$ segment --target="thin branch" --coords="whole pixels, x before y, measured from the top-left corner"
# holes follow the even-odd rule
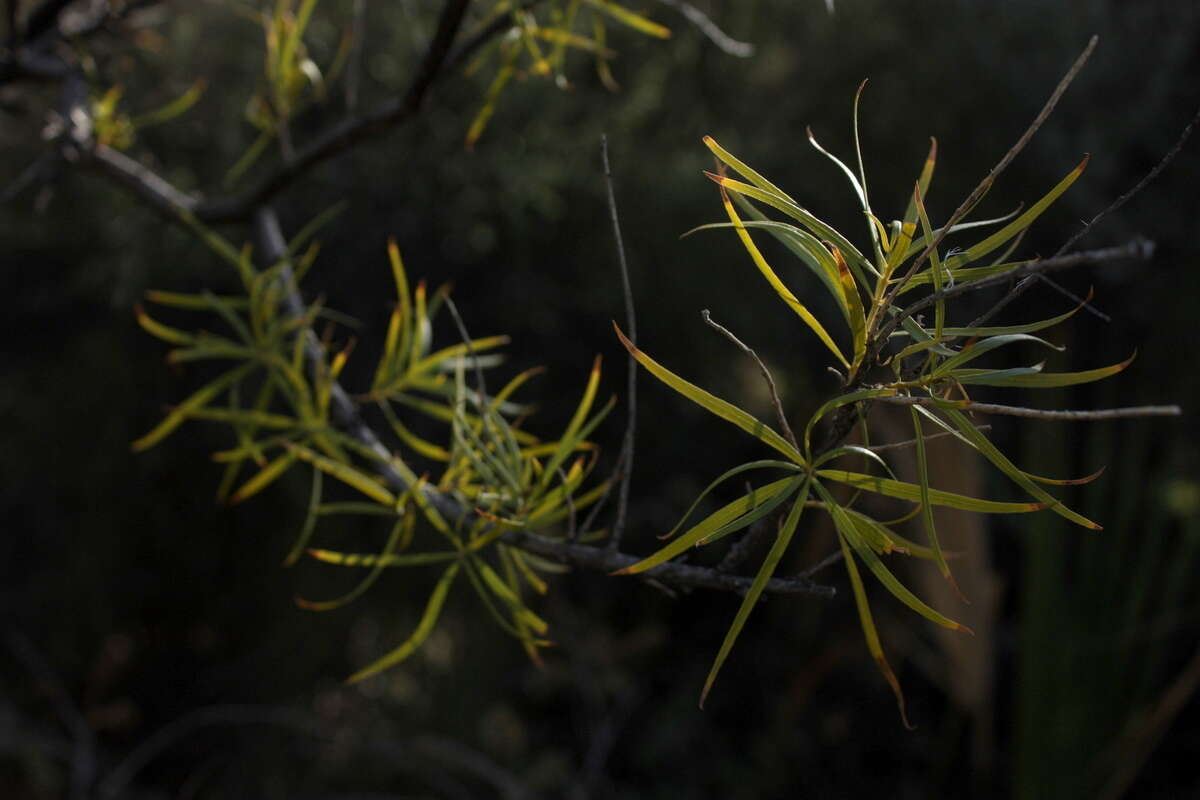
[[[1135,239],[1122,246],[1080,252],[1033,261],[1009,271],[973,281],[958,284],[931,294],[900,311],[881,329],[877,337],[880,342],[886,341],[888,336],[903,320],[933,305],[940,299],[944,299],[1006,283],[1014,279],[1038,273],[1085,265],[1124,260],[1150,260],[1154,251],[1154,243],[1144,239]]]
[[[1159,162],[1133,187],[1115,200],[1065,242],[1054,255],[1061,255],[1066,252],[1079,240],[1090,232],[1100,221],[1116,212],[1154,180],[1177,156],[1200,120],[1200,107],[1185,127],[1176,141]]]
[[[842,560],[844,553],[840,550],[832,553],[812,566],[805,569],[800,575],[802,577],[810,577],[816,573]]]
[[[567,564],[611,573],[641,561],[639,557],[602,548],[559,540],[520,530],[505,530],[500,537],[506,544]],[[373,466],[393,490],[403,492],[411,489],[408,480],[394,465],[394,456],[370,426],[362,419],[357,406],[339,382],[333,381],[331,388],[331,419],[338,428],[377,455],[379,462]],[[680,587],[701,588],[737,592],[749,591],[753,578],[720,573],[713,569],[669,562],[642,573],[645,577]],[[276,216],[270,208],[264,207],[256,216],[256,229],[261,256],[270,264],[286,258],[286,245]],[[779,594],[810,594],[827,597],[835,596],[834,588],[817,584],[803,577],[771,579],[766,588],[767,592]],[[475,512],[462,505],[453,497],[425,484],[421,491],[433,508],[449,519],[458,519]],[[285,296],[284,302],[289,314],[303,314],[303,302],[294,290]],[[324,357],[314,336],[310,336],[306,348],[306,356],[311,362]]]
[[[443,299],[448,310],[453,318],[474,370],[476,380],[477,402],[477,407],[480,411],[482,417],[487,418],[483,411],[487,402],[487,387],[482,367],[477,353],[474,347],[468,331],[455,303],[449,296],[445,295]]]
[[[917,439],[913,438],[908,440],[892,443],[870,446],[865,448],[877,453],[907,448],[916,444]],[[956,432],[951,432],[947,431],[923,436],[923,441],[928,442],[945,437],[956,436],[960,435]],[[986,431],[991,429],[991,425],[975,426],[978,431]]]
[[[1137,184],[1096,215],[1062,245],[1054,255],[1059,256],[1063,254],[1107,217],[1116,212],[1154,180],[1177,156],[1200,120],[1199,108],[1173,145],[1162,158]],[[1016,286],[990,309],[971,323],[972,327],[983,325],[1029,289],[1034,281],[1027,278]],[[1042,276],[1042,280],[1065,292],[1062,287],[1058,287],[1049,279]],[[1106,315],[1100,314],[1107,321],[1111,321]]]
[[[617,460],[617,469],[620,473],[620,482],[614,526],[608,541],[608,548],[615,551],[619,549],[626,522],[635,451],[637,399],[637,362],[630,353],[627,357],[627,421],[620,454]],[[627,328],[630,341],[636,345],[637,335],[635,306],[619,218],[608,154],[607,135],[601,134],[601,153],[607,193],[607,200],[616,246],[622,286]]]
[[[182,219],[185,214],[191,212],[197,205],[196,198],[181,191],[148,167],[118,151],[101,144],[83,152],[85,164],[96,169],[121,184],[154,210],[172,220]]]
[[[677,10],[694,26],[714,44],[725,53],[736,57],[745,58],[751,57],[755,51],[755,46],[751,43],[739,41],[731,37],[727,34],[701,10],[685,0],[657,0],[662,4]]]
[[[424,100],[441,73],[470,0],[446,0],[439,18],[437,28],[424,57],[404,95],[389,101],[363,116],[344,119],[312,142],[296,151],[294,158],[280,167],[251,190],[243,195],[200,203],[194,210],[197,219],[209,222],[234,222],[249,217],[262,205],[318,164],[347,150],[359,143],[380,134],[413,117],[420,111]]]
[[[890,308],[907,281],[921,268],[952,228],[971,211],[999,176],[1025,147],[1052,112],[1060,99],[1090,56],[1098,41],[1098,37],[1093,35],[1084,50],[1061,80],[1047,101],[1026,131],[955,211],[940,232],[915,260],[906,274],[887,295],[883,307]],[[873,338],[877,344],[871,355],[876,356],[887,336],[881,335]]]
[[[730,331],[711,319],[710,311],[706,309],[701,311],[701,315],[705,323],[719,332],[741,349],[755,361],[768,386],[773,406],[782,430],[789,443],[799,451],[801,450],[796,438],[788,423],[777,389],[769,370],[753,350],[742,342]]]
[[[1182,410],[1179,405],[1146,406],[1093,410],[1047,410],[977,402],[966,402],[953,406],[960,410],[987,414],[1012,416],[1055,421],[1092,421],[1128,418],[1167,416],[1181,416]],[[896,405],[919,405],[936,407],[945,402],[926,397],[881,397],[874,400]]]

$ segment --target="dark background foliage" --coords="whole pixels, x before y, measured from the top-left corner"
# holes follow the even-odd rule
[[[332,797],[384,791],[401,797],[815,797],[973,795],[1183,797],[1200,791],[1194,765],[1200,745],[1194,652],[1200,627],[1200,476],[1195,418],[1063,425],[999,421],[993,434],[1035,472],[1079,475],[1109,465],[1099,482],[1065,495],[1107,528],[1099,534],[1059,525],[1056,517],[988,524],[984,545],[1001,585],[979,697],[968,707],[954,695],[955,668],[924,622],[881,596],[875,604],[919,730],[907,734],[866,652],[840,570],[822,574],[842,590],[834,601],[773,598],[749,625],[703,713],[695,699],[738,598],[699,592],[672,599],[639,582],[580,572],[557,578],[544,607],[558,645],[537,670],[464,591],[417,658],[356,688],[339,681],[411,630],[434,576],[398,570],[353,606],[323,615],[296,609],[292,596],[332,597],[352,577],[332,568],[278,566],[300,524],[307,489],[302,474],[232,510],[213,503],[225,430],[196,424],[142,456],[128,449],[198,378],[162,365],[163,347],[137,329],[131,309],[145,289],[229,289],[235,278],[199,244],[96,175],[64,166],[51,183],[18,196],[0,215],[4,366],[0,387],[0,599],[8,645],[0,657],[0,796],[42,798],[67,792],[70,732],[55,713],[57,698],[76,708],[95,739],[102,773],[174,725],[124,797]],[[608,392],[622,391],[624,360],[609,321],[621,316],[619,282],[599,163],[599,136],[607,131],[644,347],[683,376],[753,409],[764,405],[755,370],[698,319],[707,307],[770,362],[797,419],[837,389],[819,345],[773,297],[729,234],[678,235],[722,216],[701,137],[709,133],[837,227],[862,238],[853,196],[841,175],[804,141],[805,124],[834,152],[850,154],[850,100],[863,77],[862,138],[874,205],[898,217],[931,135],[941,150],[929,210],[943,220],[1018,136],[1093,32],[1101,46],[1046,127],[988,196],[980,213],[996,215],[1041,195],[1088,152],[1089,172],[1027,236],[1024,252],[1051,254],[1079,225],[1136,182],[1166,153],[1199,104],[1200,13],[1192,2],[840,1],[833,16],[817,1],[750,0],[703,5],[729,33],[758,47],[748,60],[725,56],[665,5],[643,4],[676,32],[667,44],[616,32],[618,93],[606,92],[580,57],[568,93],[533,78],[512,87],[473,153],[461,145],[490,73],[444,80],[421,118],[303,178],[277,205],[290,232],[337,200],[347,207],[328,229],[307,291],[361,321],[347,384],[365,386],[391,308],[385,241],[396,236],[412,276],[451,282],[473,334],[511,333],[510,367],[549,366],[530,394],[548,431],[569,416],[593,353],[604,354]],[[1160,179],[1082,244],[1101,247],[1141,235],[1158,242],[1155,260],[1063,276],[1114,320],[1079,315],[1052,338],[1070,346],[1070,368],[1101,366],[1140,353],[1132,368],[1106,384],[1019,401],[1082,408],[1172,401],[1196,409],[1197,146],[1193,140]],[[210,90],[186,117],[141,135],[133,152],[185,188],[219,191],[220,177],[254,136],[241,114],[260,68],[261,37],[252,24],[216,4],[169,4],[146,49],[107,39],[96,46],[134,111],[158,106],[204,75]],[[757,454],[753,442],[645,380],[628,546],[645,553],[712,476]],[[433,23],[432,3],[369,3],[362,78],[364,104],[401,90]],[[45,148],[36,135],[53,92],[25,88],[0,111],[1,181],[11,180]],[[318,62],[328,62],[351,2],[324,2],[308,41]],[[317,537],[330,547],[378,546],[386,531],[356,523],[323,526]],[[1005,313],[1014,322],[1060,313],[1070,302],[1041,288]],[[824,557],[834,541],[820,528],[797,540],[796,568]],[[297,121],[298,140],[341,111],[337,98]],[[618,415],[598,435],[612,457],[621,433]],[[1015,496],[1011,487],[980,469],[989,496]],[[989,295],[958,308],[964,322],[995,298]]]

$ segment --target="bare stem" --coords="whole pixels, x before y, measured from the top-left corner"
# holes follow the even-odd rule
[[[685,0],[657,0],[662,4],[677,10],[694,26],[715,45],[725,53],[736,57],[747,58],[753,55],[756,47],[751,43],[735,40],[726,33],[702,11]]]
[[[1061,80],[1041,110],[1023,134],[956,210],[934,239],[915,260],[902,280],[890,291],[885,299],[884,308],[890,307],[906,283],[924,264],[950,231],[979,201],[999,176],[1025,147],[1052,112],[1062,96],[1090,56],[1098,41],[1098,36],[1092,36],[1084,50]],[[880,343],[887,340],[884,335],[875,338]]]
[[[1047,410],[987,403],[967,402],[954,406],[960,410],[996,415],[1015,416],[1036,419],[1058,421],[1093,421],[1126,418],[1168,416],[1179,416],[1183,413],[1181,407],[1177,405],[1146,406],[1092,410]],[[882,397],[875,400],[896,405],[911,405],[936,406],[946,402],[924,397]]]
[[[608,541],[608,548],[615,551],[619,549],[626,522],[635,450],[637,398],[637,362],[630,353],[627,357],[627,422],[620,454],[617,461],[617,469],[620,474],[617,510],[613,530]],[[604,171],[608,205],[617,251],[617,257],[621,280],[629,341],[636,345],[637,335],[635,306],[619,218],[608,154],[607,135],[601,135],[601,153]]]
[[[1155,166],[1133,187],[1096,215],[1071,237],[1056,251],[1055,256],[1059,256],[1065,253],[1077,242],[1091,231],[1104,219],[1117,211],[1155,179],[1177,156],[1200,120],[1200,109],[1198,109],[1171,148]],[[1030,278],[1026,278],[1001,299],[990,309],[971,323],[972,327],[983,325],[1029,289],[1034,281]],[[1043,280],[1064,293],[1065,289],[1059,287],[1047,278],[1041,276]],[[1110,322],[1110,317],[1092,309],[1092,312]]]
[[[884,452],[911,447],[917,443],[917,439],[913,438],[905,441],[871,446],[866,448],[876,453]],[[925,435],[922,440],[926,442],[950,436],[957,436],[957,433],[949,431]],[[979,431],[986,431],[991,429],[992,425],[982,425],[975,428]]]
[[[1122,246],[1079,252],[1033,261],[1007,272],[956,285],[931,294],[900,311],[886,325],[882,326],[877,337],[880,349],[887,337],[903,320],[933,305],[939,300],[1007,283],[1015,278],[1025,277],[1034,274],[1089,264],[1103,263],[1122,260],[1149,260],[1154,251],[1154,243],[1144,239],[1135,239]]]
[[[700,312],[705,323],[719,332],[741,349],[754,360],[765,380],[768,387],[774,409],[784,435],[797,451],[801,450],[796,438],[788,422],[774,381],[768,369],[753,349],[746,345],[733,333],[712,319],[709,310],[705,309]]]

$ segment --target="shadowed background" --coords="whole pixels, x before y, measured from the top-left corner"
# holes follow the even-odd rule
[[[310,564],[279,567],[302,521],[308,481],[298,473],[242,507],[213,503],[227,431],[196,422],[144,455],[128,449],[198,378],[163,365],[164,348],[138,329],[131,309],[147,288],[229,290],[236,277],[192,239],[98,176],[64,166],[52,182],[21,193],[0,215],[5,368],[0,379],[0,599],[7,637],[0,658],[0,795],[35,798],[67,795],[73,740],[90,730],[100,771],[131,766],[129,797],[597,797],[935,796],[1180,797],[1197,791],[1200,594],[1200,506],[1194,341],[1198,151],[1194,139],[1156,182],[1080,244],[1099,248],[1142,235],[1158,243],[1155,260],[1060,275],[1113,320],[1080,314],[1047,337],[1071,348],[1048,366],[1083,370],[1140,355],[1125,373],[1093,387],[1005,396],[1020,405],[1080,408],[1179,402],[1182,419],[1065,424],[995,419],[992,433],[1026,469],[1061,477],[1109,467],[1101,480],[1061,495],[1106,530],[1069,528],[1056,516],[940,521],[951,548],[970,552],[956,570],[971,607],[949,594],[933,602],[980,633],[949,639],[878,591],[873,608],[919,730],[907,734],[865,648],[841,568],[819,575],[840,588],[836,600],[773,598],[751,620],[702,713],[695,700],[739,598],[702,592],[671,598],[639,582],[579,571],[556,579],[543,608],[557,643],[539,671],[464,591],[453,598],[435,636],[413,660],[356,688],[341,679],[409,635],[436,575],[415,570],[389,572],[363,600],[326,615],[298,610],[292,596],[333,597],[355,576]],[[609,323],[624,313],[599,161],[599,136],[607,132],[639,320],[639,344],[679,374],[760,414],[769,413],[757,370],[699,319],[706,307],[771,365],[795,422],[837,390],[822,347],[778,301],[729,232],[680,233],[723,217],[701,137],[709,134],[858,243],[865,233],[848,183],[805,139],[806,124],[831,151],[849,157],[851,98],[865,77],[860,128],[873,205],[889,219],[900,215],[932,135],[940,158],[928,203],[934,223],[945,219],[1022,132],[1093,32],[1100,47],[1047,124],[986,198],[978,213],[994,217],[1039,197],[1089,152],[1089,171],[1029,232],[1021,253],[1046,255],[1159,161],[1200,105],[1200,10],[1181,2],[839,2],[831,16],[820,1],[750,0],[699,4],[732,36],[757,47],[748,60],[725,55],[665,3],[642,8],[675,31],[665,44],[612,28],[618,93],[603,89],[586,57],[575,58],[570,92],[533,77],[513,84],[473,152],[461,145],[494,67],[442,81],[421,118],[314,171],[276,203],[289,233],[338,200],[346,209],[321,233],[322,251],[305,291],[360,321],[346,384],[366,386],[392,306],[385,242],[395,236],[412,277],[451,283],[472,334],[511,333],[507,374],[541,363],[550,369],[530,390],[542,431],[559,430],[573,409],[594,353],[604,354],[607,392],[623,392],[625,360]],[[184,118],[142,134],[131,152],[184,188],[219,192],[221,176],[254,138],[242,114],[261,67],[261,31],[223,4],[170,4],[137,49],[106,44],[130,106],[153,109],[205,75],[210,89]],[[752,440],[644,378],[627,548],[646,554],[712,477],[761,453]],[[402,90],[434,23],[427,3],[367,4],[360,91],[363,106]],[[52,91],[21,87],[0,110],[1,181],[12,180],[46,148],[37,138]],[[936,487],[1014,500],[1018,491],[966,452],[937,450]],[[322,2],[308,42],[318,63],[328,63],[353,3]],[[323,546],[379,548],[387,531],[359,521],[318,529]],[[1005,311],[1004,323],[1040,319],[1069,309],[1071,301],[1040,287]],[[793,546],[791,570],[816,562],[836,546],[830,532],[810,518]],[[297,141],[343,111],[340,91],[294,126]],[[808,272],[768,249],[796,293],[816,295]],[[622,432],[619,413],[596,434],[612,461]],[[881,413],[879,440],[908,439],[906,426]],[[993,303],[1000,290],[959,306],[960,325]],[[926,593],[939,589],[932,569],[903,574]]]

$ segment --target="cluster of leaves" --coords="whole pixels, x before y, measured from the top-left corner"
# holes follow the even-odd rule
[[[498,63],[482,103],[466,134],[466,147],[471,148],[482,135],[495,111],[499,98],[512,80],[530,76],[552,78],[558,88],[567,90],[572,86],[565,73],[568,50],[577,50],[593,56],[598,77],[606,88],[615,92],[619,87],[611,71],[610,62],[617,54],[607,46],[607,25],[612,22],[652,37],[666,40],[671,34],[669,29],[612,0],[558,0],[537,4],[500,0],[477,24],[476,33],[499,23],[505,24],[505,31],[467,65],[467,72],[477,72],[491,59]]]
[[[1088,529],[1101,527],[1064,505],[1041,486],[1086,483],[1099,475],[1063,480],[1034,475],[1019,468],[978,429],[969,416],[968,386],[1048,388],[1096,381],[1122,370],[1129,362],[1075,373],[1045,373],[1042,365],[979,368],[971,362],[1007,345],[1025,342],[1062,350],[1032,334],[1062,322],[1080,309],[1038,322],[997,327],[954,327],[947,324],[947,302],[937,294],[932,323],[904,315],[895,299],[923,285],[937,292],[958,282],[1010,272],[1030,262],[1007,260],[1030,224],[1080,176],[1087,158],[1036,203],[1003,218],[955,224],[945,235],[984,226],[1000,227],[973,245],[939,253],[944,231],[932,227],[924,204],[937,162],[934,140],[903,218],[886,226],[872,211],[857,137],[857,97],[854,128],[858,167],[855,171],[820,146],[809,132],[810,143],[845,172],[858,197],[870,233],[870,257],[771,182],[709,138],[704,142],[719,161],[721,174],[708,174],[718,185],[728,221],[701,228],[733,228],[761,275],[829,350],[845,373],[845,391],[816,410],[797,439],[779,407],[780,430],[672,373],[617,332],[629,352],[656,378],[717,416],[740,427],[785,458],[754,461],[728,470],[708,487],[669,536],[675,536],[701,500],[723,482],[751,471],[775,471],[784,477],[754,487],[677,536],[667,546],[623,572],[636,574],[699,546],[772,519],[779,519],[773,544],[740,607],[711,668],[702,695],[704,699],[766,585],[779,566],[806,508],[829,513],[837,533],[868,648],[894,692],[903,717],[903,693],[881,647],[858,564],[862,563],[892,595],[930,621],[954,630],[968,629],[924,603],[900,582],[880,556],[897,553],[931,561],[952,584],[952,573],[934,527],[933,506],[985,513],[1022,513],[1048,509]],[[931,431],[944,432],[980,454],[1031,496],[1032,502],[998,502],[939,491],[930,486],[924,441]],[[844,348],[784,283],[753,240],[755,230],[770,234],[811,271],[833,298],[849,331],[849,348]],[[919,482],[902,482],[866,438],[865,405],[880,401],[896,401],[910,405]],[[863,444],[834,443],[824,450],[813,447],[812,434],[821,419],[854,405],[861,409]],[[881,521],[856,507],[864,492],[909,502],[912,509],[897,520]],[[927,543],[918,545],[897,533],[896,526],[919,515]],[[834,466],[845,459],[860,460],[878,473],[852,471]],[[871,383],[867,375],[878,366],[890,367],[891,375]],[[787,222],[769,219],[759,206],[786,214]],[[727,176],[727,168],[745,180]]]
[[[188,111],[200,98],[206,87],[206,81],[201,79],[194,82],[183,94],[161,107],[152,111],[132,116],[122,111],[120,105],[124,90],[120,85],[112,86],[92,98],[90,111],[95,139],[99,144],[121,150],[127,149],[133,145],[138,130],[171,121]]]
[[[277,0],[269,10],[241,9],[241,13],[263,29],[265,43],[263,79],[258,88],[246,104],[246,118],[259,132],[257,138],[225,175],[225,185],[232,185],[250,168],[272,142],[278,139],[286,154],[291,147],[288,125],[291,119],[307,106],[324,99],[327,87],[344,68],[352,41],[348,32],[342,36],[340,45],[331,63],[324,72],[310,56],[304,43],[304,36],[319,0],[297,0]]]
[[[254,267],[249,246],[239,250],[191,220],[195,231],[237,271],[243,293],[229,296],[151,291],[146,299],[160,307],[213,314],[224,332],[190,331],[163,324],[138,307],[138,321],[146,331],[174,346],[166,358],[173,365],[201,361],[235,363],[167,413],[159,424],[132,444],[135,450],[147,450],[190,419],[221,423],[231,429],[234,444],[212,456],[226,467],[218,497],[234,504],[258,494],[298,465],[311,469],[311,493],[304,525],[284,564],[291,565],[305,553],[321,562],[367,570],[366,575],[349,593],[330,601],[297,600],[302,607],[320,611],[337,608],[362,595],[389,568],[437,565],[442,571],[414,633],[403,644],[350,677],[357,681],[406,659],[428,637],[457,578],[464,574],[498,624],[518,639],[534,661],[546,644],[547,623],[529,608],[526,595],[548,591],[539,573],[558,571],[561,567],[503,542],[504,533],[515,530],[575,538],[575,513],[605,496],[607,482],[583,490],[595,462],[596,447],[586,439],[615,401],[592,414],[601,371],[595,362],[576,412],[559,439],[544,442],[521,428],[529,410],[510,398],[537,370],[520,373],[493,396],[484,388],[483,370],[500,362],[491,352],[507,341],[505,337],[481,338],[433,349],[434,319],[442,308],[454,309],[444,287],[427,298],[424,282],[411,289],[396,243],[389,243],[389,255],[398,297],[371,388],[356,401],[376,405],[396,433],[397,449],[370,447],[337,425],[335,392],[352,347],[330,347],[335,322],[345,319],[316,302],[297,312],[298,286],[317,258],[318,246],[306,244],[316,226],[312,224],[289,245],[286,257],[261,270]],[[320,519],[340,515],[384,517],[392,527],[380,553],[358,553],[308,547]],[[444,445],[416,435],[401,419],[401,412],[426,416],[446,432]],[[328,499],[325,481],[329,478],[353,491],[353,500]],[[416,470],[418,461],[442,470],[436,482]],[[427,543],[417,534],[419,518],[437,535]],[[475,371],[478,385],[468,389],[466,371]],[[326,321],[325,337],[316,336],[317,320]]]

